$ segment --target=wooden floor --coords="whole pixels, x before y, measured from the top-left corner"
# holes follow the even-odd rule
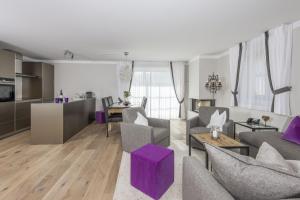
[[[63,145],[30,145],[30,131],[24,132],[6,139],[0,141],[0,199],[7,200],[18,199],[34,200],[38,199],[51,200],[68,199],[72,200],[83,199],[95,200],[99,199],[103,200],[112,199],[122,154],[120,142],[120,133],[118,127],[114,127],[110,137],[106,139],[105,132],[105,127],[95,124],[91,124],[76,135]]]

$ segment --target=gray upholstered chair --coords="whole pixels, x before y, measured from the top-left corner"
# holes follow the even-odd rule
[[[170,145],[170,121],[168,120],[152,118],[147,118],[145,111],[142,107],[137,107],[133,108],[128,108],[123,110],[123,121],[121,124],[121,130],[122,146],[124,151],[130,152],[144,145],[149,143],[161,145],[166,147]],[[144,116],[148,119],[149,126],[138,125],[133,123],[137,117],[137,112],[141,113]]]
[[[223,132],[230,137],[234,138],[234,128],[234,124],[232,120],[229,120],[229,108],[221,107],[200,107],[199,110],[199,115],[193,118],[187,120],[186,129],[186,144],[189,145],[189,134],[200,133],[206,133],[210,131],[210,128],[205,127],[209,124],[211,116],[217,109],[221,113],[226,112],[227,114],[227,118],[225,123],[223,127]],[[203,149],[203,146],[199,144],[192,141],[192,146],[198,148]]]

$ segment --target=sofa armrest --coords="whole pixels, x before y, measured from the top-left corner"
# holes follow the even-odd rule
[[[153,118],[148,118],[149,127],[150,126],[154,127],[167,128],[169,131],[170,129],[170,120],[161,119]]]
[[[152,127],[140,125],[129,123],[121,123],[120,125],[121,129],[121,133],[122,145],[123,150],[127,152],[130,152],[146,144],[151,143],[152,143]]]
[[[232,139],[234,136],[234,124],[233,120],[228,120],[223,126],[223,132],[227,134],[227,136],[231,137]]]
[[[199,117],[197,116],[186,120],[186,123],[187,129],[190,129],[194,127],[199,127],[200,125],[199,121]]]
[[[214,178],[210,173],[203,165],[200,161],[195,158],[191,157],[183,157],[183,167],[182,200],[198,200],[202,199],[217,200],[234,200],[230,193],[227,192]]]

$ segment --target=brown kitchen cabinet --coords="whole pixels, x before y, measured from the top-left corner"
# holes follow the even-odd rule
[[[16,103],[16,131],[29,128],[31,125],[31,104],[35,103],[39,103],[42,101],[40,100],[29,100],[27,101],[21,101]]]
[[[14,78],[15,76],[15,67],[16,53],[4,50],[0,50],[0,77]]]
[[[54,66],[50,64],[38,62],[23,62],[22,74],[27,75],[31,75],[31,77],[23,77],[23,82],[22,80],[23,88],[23,98],[30,99],[34,99],[39,98],[43,99],[43,102],[49,102],[53,101],[54,97]]]
[[[54,66],[49,64],[43,63],[42,66],[42,99],[45,101],[53,100],[54,96]]]
[[[31,102],[27,101],[29,102],[20,102],[16,103],[16,129],[17,131],[22,129],[29,128],[30,126],[30,110]]]
[[[0,138],[5,135],[10,133],[14,131],[14,117],[15,111],[14,113],[15,106],[15,102],[1,102],[0,105]]]

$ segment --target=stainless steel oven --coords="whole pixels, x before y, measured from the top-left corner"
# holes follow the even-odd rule
[[[8,102],[15,101],[15,80],[12,78],[4,78],[0,77],[0,102]]]

